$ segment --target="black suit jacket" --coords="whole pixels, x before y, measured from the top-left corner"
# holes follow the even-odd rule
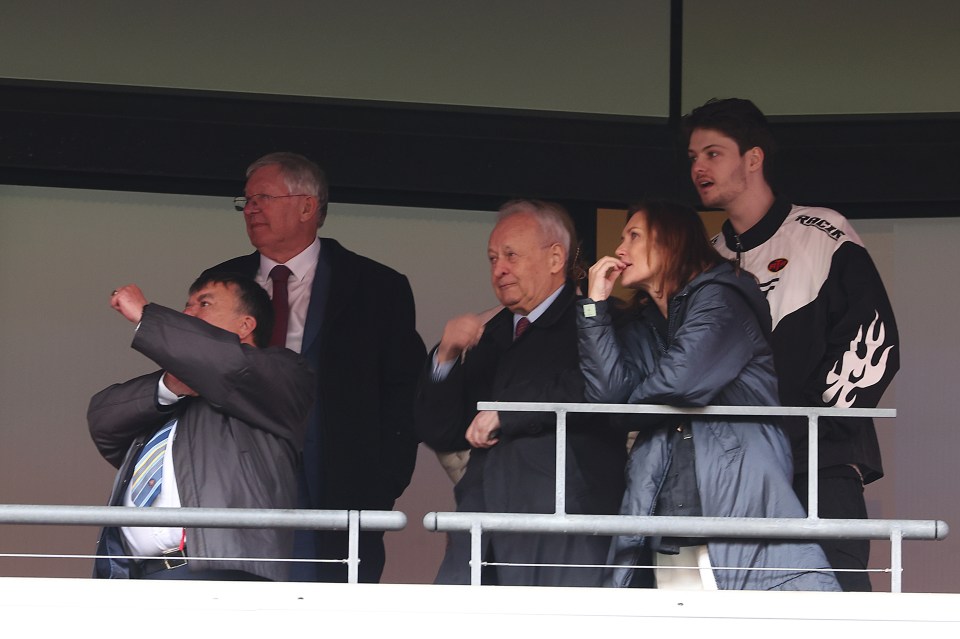
[[[418,443],[413,424],[413,400],[417,378],[425,358],[425,347],[415,328],[415,307],[407,277],[381,264],[350,251],[333,239],[322,238],[320,255],[309,306],[301,352],[317,376],[317,400],[309,421],[308,438],[316,438],[320,458],[312,462],[307,455],[304,468],[311,491],[308,507],[318,509],[390,509],[410,481],[415,463]],[[232,272],[254,277],[259,266],[259,252],[229,260],[206,272]]]
[[[417,428],[422,440],[438,452],[468,448],[464,434],[477,413],[477,401],[582,402],[584,389],[577,348],[575,287],[569,282],[553,304],[514,342],[513,314],[505,309],[488,322],[480,341],[442,382],[433,381],[431,360],[424,368],[417,396]],[[458,512],[553,513],[555,508],[555,485],[556,413],[500,412],[500,441],[489,449],[473,449],[464,475],[455,488]],[[626,457],[625,436],[611,428],[603,415],[571,414],[568,419],[566,511],[581,514],[617,514],[623,493],[623,471]],[[483,539],[486,554],[492,549],[494,561],[511,563],[546,562],[598,565],[605,563],[610,537],[485,533]],[[601,586],[602,570],[598,568],[571,569],[533,566],[499,567],[494,578],[503,585]],[[470,542],[465,534],[453,533],[437,578],[438,583],[469,583]]]

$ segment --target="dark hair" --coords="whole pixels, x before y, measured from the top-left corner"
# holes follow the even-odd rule
[[[499,208],[497,222],[517,214],[526,213],[531,215],[538,221],[543,237],[551,243],[559,243],[565,251],[565,264],[566,278],[575,282],[583,279],[586,275],[586,268],[583,262],[574,222],[566,209],[560,203],[531,199],[514,199],[505,203]]]
[[[228,287],[232,286],[236,289],[239,312],[252,316],[257,323],[252,336],[256,346],[262,348],[269,345],[274,322],[274,313],[272,303],[266,291],[252,279],[243,275],[232,273],[217,273],[213,274],[203,274],[194,281],[189,290],[191,295],[212,284],[221,284]]]
[[[734,140],[737,144],[740,155],[755,147],[759,147],[764,153],[764,179],[771,184],[771,170],[776,152],[776,145],[765,116],[751,100],[737,98],[719,99],[713,98],[684,117],[681,122],[684,146],[689,146],[689,140],[694,130],[699,129],[714,130]]]
[[[665,297],[672,296],[701,273],[726,261],[716,250],[710,241],[701,217],[694,209],[676,202],[652,199],[639,202],[628,208],[627,222],[637,213],[644,213],[651,242],[661,249],[662,269],[658,288],[662,290]],[[633,299],[633,304],[645,304],[648,297],[647,291],[639,290]]]

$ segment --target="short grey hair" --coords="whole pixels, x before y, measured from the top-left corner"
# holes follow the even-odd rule
[[[574,224],[571,217],[565,208],[558,203],[531,199],[514,199],[503,204],[498,210],[497,223],[512,216],[522,214],[531,214],[537,221],[543,236],[550,244],[557,243],[565,250],[565,264],[567,273],[572,274],[578,254],[578,243]]]
[[[302,155],[290,152],[274,152],[261,157],[249,165],[246,172],[247,179],[257,170],[264,167],[275,165],[279,167],[286,186],[291,193],[306,194],[316,197],[318,201],[318,226],[322,224],[326,215],[329,196],[329,187],[325,173],[316,163]]]

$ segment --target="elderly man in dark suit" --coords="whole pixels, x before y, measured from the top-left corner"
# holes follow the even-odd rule
[[[576,285],[572,278],[576,240],[570,216],[557,204],[519,200],[504,204],[489,241],[488,256],[494,293],[505,308],[486,322],[479,315],[466,315],[450,319],[420,381],[417,405],[417,428],[422,440],[439,452],[472,448],[464,476],[455,487],[458,512],[489,512],[547,513],[554,512],[556,431],[554,413],[477,411],[477,401],[583,402],[583,382],[579,368],[575,316]],[[483,582],[516,585],[601,586],[602,570],[593,566],[606,562],[609,537],[493,533],[484,535],[484,560],[494,562],[587,565],[592,567],[499,566],[484,573]],[[626,436],[610,429],[602,416],[570,415],[566,467],[568,513],[616,514],[622,497]],[[469,583],[470,542],[466,533],[452,533],[436,583]]]
[[[272,342],[302,353],[317,375],[317,401],[309,421],[301,482],[300,506],[315,509],[390,510],[411,479],[418,443],[413,426],[413,398],[417,377],[425,356],[424,344],[416,331],[413,295],[405,275],[350,251],[333,239],[316,237],[327,213],[328,187],[324,173],[315,163],[300,155],[284,152],[268,154],[248,166],[244,196],[236,198],[237,209],[242,211],[248,235],[257,252],[214,266],[209,272],[235,271],[253,277],[272,297],[277,316]],[[297,557],[315,559],[344,559],[348,554],[346,531],[297,531]],[[379,582],[385,560],[382,531],[361,532],[359,579],[363,582]],[[346,581],[346,567],[341,563],[306,563],[295,566],[293,579],[309,581]]]
[[[314,392],[314,379],[305,361],[287,349],[267,347],[272,321],[271,301],[252,280],[228,275],[214,278],[202,277],[193,284],[184,313],[149,303],[136,285],[121,286],[111,294],[111,306],[137,326],[132,346],[163,369],[107,388],[92,397],[87,417],[93,441],[104,458],[119,469],[110,504],[143,507],[292,508],[297,494],[296,470]],[[240,580],[263,579],[279,580],[287,578],[288,563],[253,561],[249,558],[287,559],[291,554],[293,537],[289,530],[265,529],[150,527],[107,527],[101,535],[94,576],[105,578]]]

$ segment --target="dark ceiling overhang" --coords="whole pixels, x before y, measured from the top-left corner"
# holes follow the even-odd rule
[[[30,81],[0,80],[0,182],[10,184],[230,196],[240,193],[246,164],[266,152],[289,149],[312,157],[328,170],[334,202],[491,210],[511,197],[533,197],[562,201],[575,212],[619,206],[644,197],[666,197],[696,203],[687,175],[685,154],[672,119],[511,110]],[[960,216],[960,183],[956,151],[960,143],[959,114],[890,115],[770,118],[780,148],[777,189],[797,202],[835,207],[852,219]]]

